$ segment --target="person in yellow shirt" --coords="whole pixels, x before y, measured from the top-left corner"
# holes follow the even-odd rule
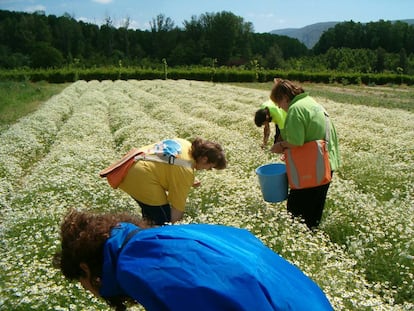
[[[272,121],[275,125],[275,133],[273,145],[281,139],[281,130],[283,130],[286,117],[286,112],[282,109],[275,105],[275,103],[271,100],[267,100],[269,101],[264,102],[256,112],[254,120],[257,127],[260,127],[264,125],[263,140],[261,147],[263,150],[266,146],[270,135],[270,124]]]
[[[183,139],[175,138],[139,148],[139,154],[135,158],[133,163],[128,169],[118,187],[119,188],[134,198],[141,208],[143,218],[153,225],[162,225],[166,223],[173,223],[182,219],[185,209],[186,200],[192,186],[199,186],[199,182],[195,182],[195,170],[225,169],[227,164],[223,149],[220,144],[199,138],[197,138],[192,142]],[[165,153],[167,153],[167,157],[173,153],[173,161],[167,162],[158,160],[165,157]],[[164,157],[160,156],[160,152],[164,152]]]

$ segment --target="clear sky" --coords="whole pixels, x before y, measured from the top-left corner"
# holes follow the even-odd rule
[[[192,16],[200,17],[201,14],[227,11],[243,18],[245,22],[252,22],[255,32],[261,33],[284,28],[300,28],[314,23],[334,21],[339,22],[345,21],[364,22],[377,21],[381,19],[386,20],[414,19],[414,0],[108,0],[0,0],[0,9],[5,10],[31,12],[42,9],[48,15],[52,14],[58,16],[67,13],[76,19],[101,25],[109,16],[117,28],[128,17],[130,21],[130,28],[144,30],[149,29],[149,22],[159,14],[163,14],[173,20],[175,26],[183,27],[183,21],[190,21]]]

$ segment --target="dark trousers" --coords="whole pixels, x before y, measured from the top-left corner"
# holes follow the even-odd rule
[[[278,142],[279,137],[281,133],[279,128],[277,124],[275,124],[275,131],[274,140],[274,144]]]
[[[322,215],[326,199],[327,194],[330,184],[330,183],[324,185],[316,187],[303,189],[290,189],[287,202],[287,209],[293,216],[298,217],[302,217],[309,228],[314,228],[318,226],[320,222]]]
[[[171,209],[169,204],[167,204],[159,206],[151,206],[136,200],[136,202],[140,205],[143,218],[148,221],[152,224],[156,225],[160,225],[160,226],[165,224],[171,222]]]

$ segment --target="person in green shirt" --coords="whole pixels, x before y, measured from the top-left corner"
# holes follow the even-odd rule
[[[276,106],[272,100],[268,100],[261,105],[260,108],[256,111],[254,121],[257,127],[264,126],[263,141],[261,147],[263,150],[266,146],[270,135],[270,124],[272,121],[275,125],[275,129],[274,144],[280,139],[280,135],[281,131],[284,127],[285,120],[286,116],[286,112],[282,109]]]
[[[324,139],[326,134],[326,121],[325,116],[327,113],[323,106],[317,102],[300,86],[288,80],[279,79],[275,79],[275,83],[271,91],[270,97],[273,101],[278,103],[278,106],[287,112],[283,131],[281,134],[283,140],[274,145],[270,151],[274,153],[283,153],[286,148],[295,148],[300,147],[306,143],[311,141]],[[324,185],[310,188],[300,189],[290,189],[288,196],[287,209],[295,216],[301,216],[309,228],[313,228],[319,225],[322,215],[330,183]],[[340,162],[337,133],[331,118],[329,118],[329,135],[328,150],[331,174],[338,169]]]

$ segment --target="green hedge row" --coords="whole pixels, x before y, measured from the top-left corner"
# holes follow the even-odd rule
[[[159,69],[123,68],[103,68],[81,69],[71,68],[59,69],[37,70],[0,70],[0,81],[46,81],[52,83],[58,83],[73,82],[79,80],[125,80],[131,79],[144,80],[163,79],[167,78],[176,80],[180,79],[221,82],[267,82],[272,81],[275,77],[279,77],[295,81],[321,83],[361,84],[372,85],[401,84],[414,85],[414,76],[385,73],[381,74],[349,73],[325,72],[306,72],[296,71],[262,70],[258,71],[227,68],[168,68],[167,72]]]

